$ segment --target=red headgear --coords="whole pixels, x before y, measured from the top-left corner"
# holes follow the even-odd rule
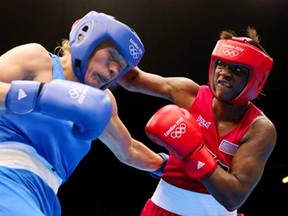
[[[236,98],[226,102],[233,104],[238,104],[245,103],[254,99],[258,96],[263,88],[265,83],[272,68],[273,64],[273,59],[266,54],[264,50],[262,50],[255,46],[249,43],[253,40],[246,37],[233,37],[229,39],[222,39],[218,41],[213,51],[211,58],[209,73],[209,87],[213,94],[216,98],[214,82],[213,81],[217,60],[220,60],[228,64],[234,64],[243,66],[247,67],[250,71],[249,77],[246,85]]]

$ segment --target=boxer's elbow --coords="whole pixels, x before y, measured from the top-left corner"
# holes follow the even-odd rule
[[[245,201],[245,199],[241,198],[237,197],[239,198],[232,198],[226,199],[226,200],[221,202],[221,203],[227,211],[231,212],[236,210],[240,208],[243,204]]]

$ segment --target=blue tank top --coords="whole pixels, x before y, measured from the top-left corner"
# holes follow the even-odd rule
[[[43,157],[51,164],[61,179],[63,180],[62,183],[64,183],[74,170],[82,159],[88,152],[91,146],[91,142],[76,139],[72,134],[71,131],[73,124],[72,122],[54,118],[49,116],[43,115],[40,113],[33,113],[22,115],[16,115],[6,110],[4,111],[0,111],[0,146],[2,142],[11,141],[20,142],[31,146]],[[60,60],[56,55],[50,53],[50,55],[53,60],[53,79],[65,79]]]

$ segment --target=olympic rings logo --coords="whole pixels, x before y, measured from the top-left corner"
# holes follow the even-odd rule
[[[82,91],[82,88],[80,86],[74,85],[72,87],[71,85],[71,90],[70,88],[68,92],[71,98],[75,99],[79,98]]]
[[[133,58],[134,59],[138,59],[140,55],[140,54],[137,49],[136,49],[134,45],[129,45],[130,56],[131,54]]]
[[[176,127],[174,131],[171,132],[171,137],[174,138],[180,138],[182,135],[183,134],[186,132],[186,125],[185,123],[181,123],[180,125]]]
[[[224,55],[231,57],[235,57],[239,55],[239,52],[237,50],[226,48],[224,48],[223,51]]]

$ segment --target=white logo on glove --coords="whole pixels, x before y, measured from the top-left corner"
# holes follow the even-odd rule
[[[69,91],[69,94],[72,99],[77,99],[77,102],[80,104],[82,104],[85,98],[86,94],[88,91],[88,86],[83,87],[85,88],[80,87],[77,85],[73,85]]]
[[[205,164],[204,162],[198,161],[197,166],[197,170],[201,169]]]
[[[20,100],[26,97],[27,97],[27,95],[23,89],[19,89],[18,94],[18,98],[16,99]]]
[[[182,135],[183,134],[186,132],[186,125],[185,123],[181,123],[178,127],[176,127],[174,131],[171,132],[171,137],[174,138],[180,138]]]

